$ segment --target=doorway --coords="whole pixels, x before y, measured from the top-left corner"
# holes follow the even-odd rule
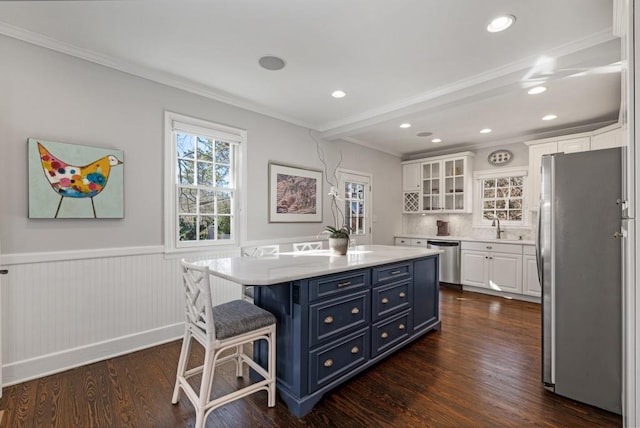
[[[344,199],[344,207],[345,224],[350,227],[351,232],[350,236],[355,245],[370,245],[372,242],[372,226],[371,222],[372,200],[372,178],[371,174],[356,171],[344,170],[339,170],[339,188]]]

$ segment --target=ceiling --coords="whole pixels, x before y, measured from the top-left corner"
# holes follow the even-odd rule
[[[0,1],[0,33],[33,43],[316,130],[323,138],[355,142],[406,158],[415,155],[502,144],[592,129],[617,121],[620,104],[620,40],[613,35],[613,0],[321,0],[115,0],[107,1]],[[517,20],[511,28],[499,33],[488,33],[485,27],[497,14],[513,14]],[[258,59],[267,54],[283,58],[287,66],[278,72],[259,67]],[[541,95],[527,95],[527,89],[541,83],[549,89]],[[337,88],[348,94],[339,100],[330,95]],[[559,118],[542,122],[542,116],[553,113]],[[490,134],[479,134],[480,128],[493,128]],[[405,130],[398,126],[405,121],[413,125]],[[423,132],[433,133],[428,137],[416,136]],[[439,143],[430,142],[435,136],[443,140]]]

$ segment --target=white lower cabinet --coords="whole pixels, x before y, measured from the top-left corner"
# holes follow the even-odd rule
[[[463,241],[461,253],[461,283],[466,285],[490,289],[494,291],[522,294],[522,245],[514,244],[501,244],[478,242],[469,242]]]
[[[532,246],[525,246],[523,253],[523,288],[522,293],[526,295],[541,297],[541,287],[539,282],[537,266],[537,262],[535,254],[535,248]]]

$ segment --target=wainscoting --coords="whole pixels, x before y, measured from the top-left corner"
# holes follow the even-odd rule
[[[14,255],[3,256],[3,264],[10,272],[2,280],[2,337],[3,385],[10,385],[129,352],[177,339],[183,334],[183,298],[180,274],[180,257],[166,258],[163,247],[141,247],[135,248],[96,250],[81,252]],[[217,304],[241,297],[241,286],[213,277],[213,297]],[[237,256],[241,253],[237,249],[188,259]]]

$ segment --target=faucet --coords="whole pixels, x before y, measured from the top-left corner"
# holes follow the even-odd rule
[[[496,216],[494,216],[491,226],[496,226],[496,222],[497,222],[496,235],[496,239],[501,239],[501,233],[503,233],[505,231],[500,228],[500,221],[498,217]]]

